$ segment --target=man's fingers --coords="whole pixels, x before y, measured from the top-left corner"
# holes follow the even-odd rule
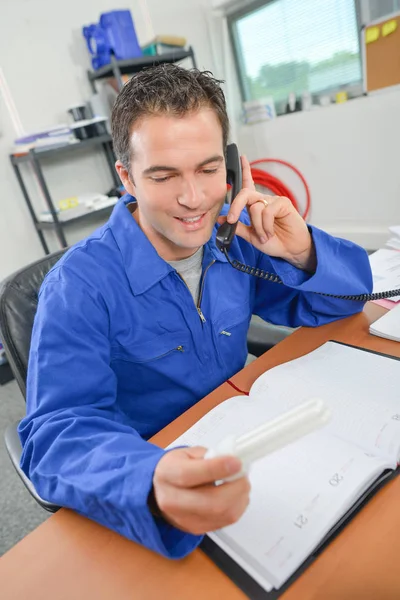
[[[178,451],[172,451],[163,458],[163,463],[157,471],[157,476],[160,480],[168,482],[171,485],[181,488],[191,488],[208,484],[212,484],[216,481],[226,478],[239,472],[242,467],[241,461],[233,456],[229,456],[207,459],[201,458],[204,454],[204,449],[189,448],[178,454]]]
[[[236,235],[237,235],[252,244],[253,243],[252,236],[252,227],[246,225],[239,221],[237,224],[236,231]],[[254,233],[253,236],[254,238]]]
[[[289,200],[283,197],[278,197],[262,196],[259,198],[252,198],[248,205],[248,209],[251,219],[252,226],[261,244],[268,242],[275,234],[275,220],[283,218],[295,210]],[[246,231],[242,236],[247,240]],[[237,232],[239,236],[242,233]]]
[[[209,521],[208,530],[213,530],[233,523],[240,517],[247,506],[249,502],[250,484],[247,477],[241,477],[239,479],[210,488],[207,486],[196,490],[196,502],[192,505],[195,513],[199,514],[199,506],[204,517],[208,517]]]
[[[262,212],[261,219],[262,217],[262,223],[263,229],[267,238],[268,239],[269,239],[274,236],[274,226],[275,216],[273,210],[268,210],[269,207],[266,207]]]
[[[159,509],[166,520],[176,527],[195,534],[202,534],[208,531],[212,531],[236,522],[241,516],[248,505],[249,499],[250,484],[247,477],[241,477],[233,481],[216,486],[215,482],[228,477],[240,471],[242,466],[239,460],[232,456],[219,457],[212,459],[203,458],[206,448],[178,448],[167,453],[162,457],[157,466],[153,478],[153,489],[154,497]]]
[[[251,232],[252,228],[242,223],[243,222],[237,221],[236,235],[238,235],[250,243],[252,243],[252,236]],[[227,221],[227,217],[225,216],[220,216],[217,220],[218,224],[221,225]]]
[[[266,207],[266,212],[276,217],[282,218],[286,216],[291,212],[297,213],[289,199],[285,197],[274,197],[264,196],[268,203]]]
[[[191,458],[195,458],[197,459],[204,458],[205,455],[207,451],[207,448],[199,446],[195,446],[193,447],[189,447],[185,448],[185,454]]]
[[[261,244],[267,243],[268,235],[266,231],[265,231],[263,218],[264,208],[265,208],[264,204],[260,202],[255,202],[249,209],[250,216],[253,228],[255,232],[258,237]]]
[[[228,222],[233,223],[237,222],[243,209],[247,206],[251,206],[257,202],[260,202],[264,197],[262,194],[254,190],[243,188],[236,197],[233,201],[229,210],[227,217]]]
[[[169,521],[184,530],[189,530],[193,533],[202,534],[231,524],[237,521],[248,506],[249,500],[250,485],[246,476],[237,480],[218,486],[207,485],[195,488],[177,489],[173,486],[165,485],[157,493],[157,502],[161,511],[168,515]]]
[[[255,204],[259,203],[278,217],[285,217],[291,212],[297,213],[289,199],[284,197],[277,197],[265,195],[259,192],[246,189],[243,188],[233,201],[228,214],[227,219],[230,223],[235,223],[239,218],[242,211],[246,206],[249,208]],[[264,202],[267,201],[267,206]]]
[[[250,164],[246,156],[242,155],[241,157],[242,177],[242,187],[248,189],[255,190],[255,185],[252,177]]]

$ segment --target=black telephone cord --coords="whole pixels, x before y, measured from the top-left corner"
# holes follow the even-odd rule
[[[259,278],[265,280],[280,284],[284,283],[278,275],[270,273],[258,268],[243,264],[235,259],[231,260],[225,247],[221,249],[231,266],[240,271]],[[391,297],[400,296],[400,289],[396,289],[377,293],[353,295],[338,295],[319,292],[314,292],[320,295],[333,298],[357,301],[366,301],[386,299]]]

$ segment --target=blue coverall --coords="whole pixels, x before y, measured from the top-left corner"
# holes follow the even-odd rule
[[[215,245],[216,226],[209,242],[205,244],[200,300],[197,308],[189,290],[175,270],[161,258],[137,224],[126,205],[135,199],[126,195],[116,206],[108,222],[89,237],[69,250],[49,273],[42,286],[32,336],[27,386],[27,414],[19,428],[23,449],[21,465],[42,497],[56,504],[68,507],[168,557],[177,558],[186,555],[197,546],[201,538],[181,531],[151,514],[147,502],[154,470],[164,451],[146,440],[242,368],[247,356],[246,338],[251,315],[255,314],[272,323],[294,327],[299,325],[316,326],[360,311],[364,303],[323,297],[314,293],[357,294],[371,292],[372,280],[368,258],[364,250],[352,243],[335,238],[314,227],[310,227],[317,254],[317,270],[312,275],[260,252],[236,235],[229,254],[244,263],[277,273],[285,285],[264,281],[233,269]]]

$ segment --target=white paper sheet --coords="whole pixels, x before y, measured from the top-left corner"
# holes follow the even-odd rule
[[[370,263],[373,276],[373,292],[375,293],[400,288],[400,252],[392,249],[380,249],[369,256]],[[400,302],[400,295],[390,299],[393,301]]]

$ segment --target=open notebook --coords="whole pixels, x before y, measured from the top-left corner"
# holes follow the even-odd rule
[[[372,485],[389,469],[395,471],[400,455],[400,361],[392,358],[333,342],[328,342],[316,350],[302,357],[271,369],[259,377],[252,386],[249,396],[238,396],[225,401],[212,410],[171,445],[201,445],[209,448],[231,433],[241,434],[312,397],[322,398],[332,409],[332,419],[325,427],[254,463],[249,476],[252,487],[250,505],[238,523],[208,535],[211,539],[266,591],[282,587],[325,539],[329,533]]]

